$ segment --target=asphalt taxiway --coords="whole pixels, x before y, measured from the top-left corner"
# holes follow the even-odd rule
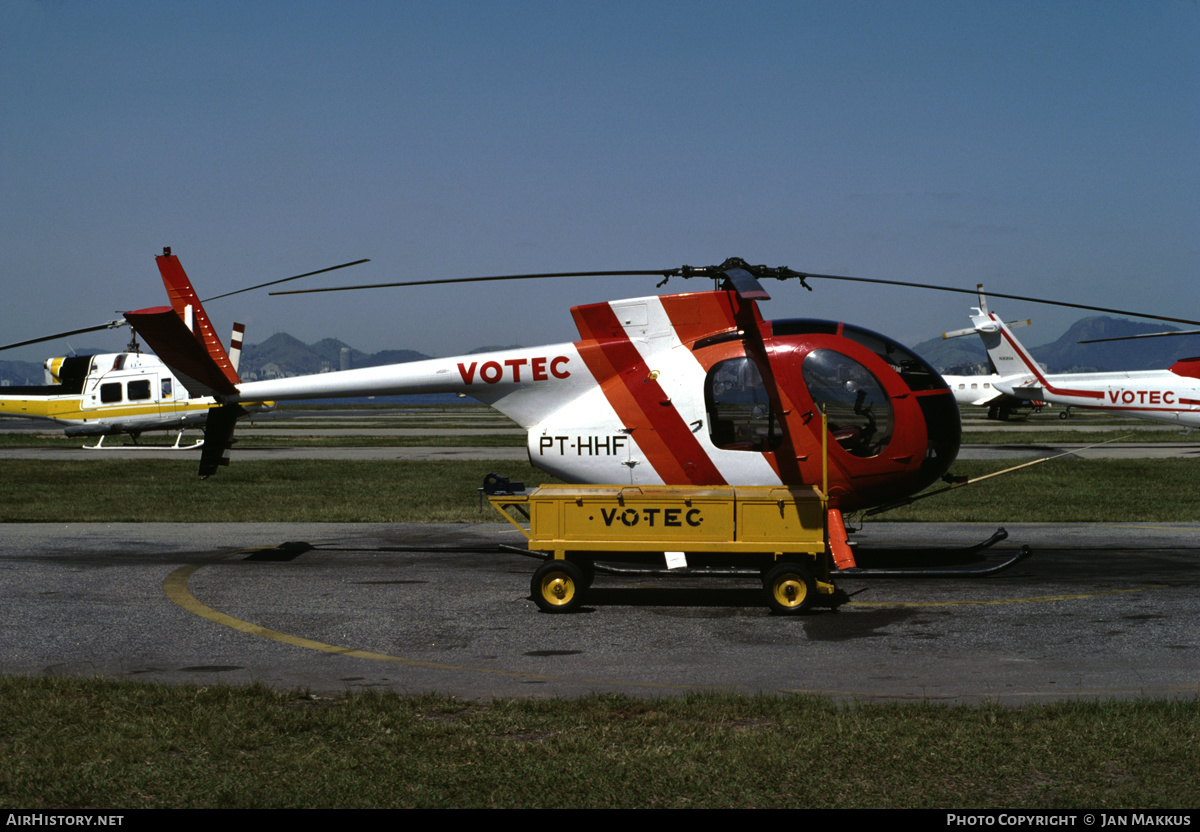
[[[464,525],[288,524],[0,524],[0,673],[91,675],[172,683],[261,683],[328,694],[361,688],[444,693],[465,697],[577,695],[599,690],[662,696],[709,688],[755,692],[807,692],[844,699],[1022,703],[1076,697],[1195,696],[1200,690],[1200,524],[1091,525],[1015,524],[1000,551],[1030,544],[1035,556],[1004,573],[983,579],[840,580],[853,600],[835,613],[823,610],[793,619],[768,615],[755,580],[598,578],[580,613],[566,616],[540,614],[528,594],[535,561],[497,548],[524,539],[508,524]],[[255,433],[239,430],[236,460],[301,458],[525,460],[525,447],[255,447]],[[966,545],[988,537],[994,526],[872,523],[857,534],[863,552],[898,547],[892,563],[921,563],[918,552]],[[1195,458],[1200,452],[1196,442],[1114,443],[1083,451],[1088,442],[1048,445],[1022,444],[1015,429],[1011,445],[963,446],[960,458],[1026,458],[1055,455]],[[90,450],[61,448],[0,448],[0,459],[198,458],[198,452],[157,449]]]
[[[0,673],[94,676],[176,683],[263,683],[325,695],[366,688],[470,697],[578,695],[599,690],[654,696],[708,689],[777,693],[803,692],[843,699],[1021,703],[1072,698],[1195,696],[1200,690],[1200,524],[1013,525],[999,551],[1029,543],[1035,555],[1008,571],[985,579],[840,580],[852,600],[835,613],[824,609],[794,618],[769,615],[755,580],[599,577],[577,615],[547,615],[528,596],[535,561],[497,548],[524,540],[511,526],[336,524],[149,524],[13,524],[0,526]],[[909,565],[929,558],[923,552],[982,540],[993,526],[875,523],[857,533],[862,552],[896,549],[889,562]]]

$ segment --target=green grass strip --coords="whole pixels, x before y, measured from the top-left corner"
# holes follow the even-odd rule
[[[1200,474],[1200,459],[1062,459],[1049,461],[942,494],[877,516],[879,520],[938,522],[1182,522],[1200,521],[1200,503],[1196,497]],[[950,468],[954,475],[973,478],[1021,464],[1022,460],[959,460]],[[940,482],[928,490],[933,491],[946,487]]]
[[[489,506],[479,507],[478,489],[486,473],[494,472],[536,484],[548,479],[525,462],[475,461],[404,462],[388,461],[285,460],[274,462],[237,461],[205,481],[197,476],[195,458],[175,460],[101,459],[74,462],[5,460],[0,481],[0,522],[153,522],[459,522],[502,521]]]
[[[185,522],[478,522],[499,517],[487,507],[479,508],[478,489],[485,474],[493,471],[533,486],[551,479],[525,462],[452,460],[435,462],[307,460],[237,461],[206,481],[197,478],[194,454],[175,460],[89,458],[84,461],[4,460],[0,482],[0,522],[119,522],[142,521]],[[1200,480],[1200,459],[1063,459],[1046,462],[880,515],[880,519],[937,522],[1200,522],[1196,485]],[[955,474],[974,477],[1012,466],[1012,461],[959,461],[952,467]]]
[[[1200,431],[1186,435],[1176,430],[1139,430],[1133,427],[1126,429],[1108,429],[1100,431],[1059,430],[1047,429],[1014,431],[998,430],[976,431],[963,431],[961,442],[965,445],[1077,445],[1081,444],[1088,445],[1104,442],[1115,441],[1121,443],[1163,443],[1193,445],[1200,449]]]
[[[437,807],[888,808],[1094,810],[1107,809],[1168,810],[1194,808],[1200,800],[1194,765],[1200,741],[1200,703],[1196,699],[1140,702],[1071,702],[1015,708],[924,705],[838,705],[811,697],[698,694],[656,701],[603,694],[574,700],[507,700],[476,704],[443,697],[367,693],[320,700],[297,693],[278,693],[261,686],[200,688],[43,677],[36,679],[0,679],[0,808],[39,811],[81,808],[422,808]]]

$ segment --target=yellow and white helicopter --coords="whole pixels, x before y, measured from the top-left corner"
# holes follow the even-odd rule
[[[203,428],[209,409],[217,404],[213,397],[194,397],[157,356],[142,352],[132,339],[124,352],[48,358],[44,363],[45,381],[43,385],[8,386],[0,389],[0,417],[16,417],[50,421],[62,426],[67,436],[99,436],[95,445],[83,445],[90,449],[102,449],[105,436],[127,434],[136,440],[145,431],[177,431],[175,450],[202,446],[202,438],[191,445],[181,446],[184,429]],[[237,323],[232,341],[231,358],[235,363],[240,354],[242,326]]]
[[[0,387],[0,416],[51,421],[63,427],[66,436],[99,436],[96,444],[83,447],[102,450],[105,436],[127,434],[135,440],[146,431],[178,431],[173,448],[185,450],[203,446],[203,438],[190,445],[181,446],[184,429],[205,427],[210,409],[219,406],[216,399],[208,395],[196,396],[188,389],[189,385],[155,355],[142,352],[134,337],[124,352],[50,358],[44,362],[45,384]],[[219,342],[201,305],[181,303],[178,313],[187,327],[216,346],[236,378],[246,327],[235,322],[228,352]],[[0,346],[0,351],[79,334],[129,325],[124,321],[111,321],[98,325]],[[224,297],[365,262],[361,260],[258,285],[219,296]],[[268,408],[271,403],[243,402],[240,415]]]

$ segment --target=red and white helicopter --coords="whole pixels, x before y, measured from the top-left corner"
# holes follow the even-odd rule
[[[998,315],[989,311],[981,284],[978,288],[979,307],[973,309],[972,327],[945,334],[946,338],[977,334],[981,337],[990,359],[1001,375],[990,382],[995,390],[1020,399],[1035,399],[1065,406],[1111,411],[1126,416],[1170,424],[1189,429],[1200,427],[1200,357],[1181,359],[1165,370],[1125,371],[1061,374],[1046,373]]]
[[[224,463],[236,422],[247,402],[448,392],[471,396],[507,415],[527,431],[527,449],[533,465],[571,484],[780,485],[802,487],[822,484],[827,446],[827,496],[833,514],[901,504],[946,475],[959,450],[961,427],[956,400],[941,376],[919,356],[890,338],[844,322],[806,319],[764,321],[757,304],[769,298],[759,279],[832,279],[973,293],[948,287],[796,272],[785,267],[752,266],[734,257],[717,266],[658,270],[494,276],[309,290],[305,292],[495,280],[617,275],[656,275],[665,279],[703,277],[720,282],[712,291],[635,298],[578,306],[571,310],[581,338],[574,342],[264,381],[242,382],[211,329],[199,300],[177,258],[167,249],[156,260],[173,305],[126,313],[126,319],[188,388],[220,403],[209,412],[199,474],[209,477]],[[1031,301],[1107,311],[1099,307],[1023,298]]]
[[[156,259],[173,305],[126,313],[125,318],[192,392],[213,396],[222,405],[209,412],[200,474],[211,475],[222,462],[243,402],[449,392],[472,396],[505,414],[528,431],[527,450],[534,466],[572,483],[718,485],[809,485],[822,483],[822,410],[828,422],[828,491],[831,507],[847,511],[881,505],[913,495],[945,475],[957,455],[961,430],[955,398],[935,370],[899,342],[850,324],[816,320],[763,320],[757,302],[769,299],[758,278],[805,278],[801,273],[729,260],[720,266],[639,272],[667,277],[709,277],[723,282],[717,290],[610,301],[571,309],[581,338],[575,342],[264,381],[242,382],[209,327],[192,330],[185,319],[208,320],[177,258],[168,252]]]

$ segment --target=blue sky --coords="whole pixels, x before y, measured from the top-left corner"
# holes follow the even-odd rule
[[[76,2],[9,0],[0,5],[0,342],[106,321],[116,311],[166,302],[152,257],[170,244],[204,297],[366,256],[372,263],[305,282],[310,286],[559,270],[659,268],[718,263],[730,256],[809,271],[970,287],[1200,318],[1200,4],[1179,0],[1139,2],[342,2]],[[260,292],[216,302],[208,310],[222,331],[242,319],[252,344],[282,330],[308,341],[335,336],[364,351],[406,347],[444,356],[484,345],[573,340],[570,305],[687,288],[630,278],[274,297]],[[772,284],[764,316],[844,318],[912,344],[966,324],[967,297],[820,282],[810,294],[797,285]],[[1081,314],[1008,301],[994,304],[1006,317],[1033,317],[1030,343],[1050,342]],[[67,347],[48,343],[1,356],[38,361]],[[75,344],[120,346],[121,335],[78,338]]]

